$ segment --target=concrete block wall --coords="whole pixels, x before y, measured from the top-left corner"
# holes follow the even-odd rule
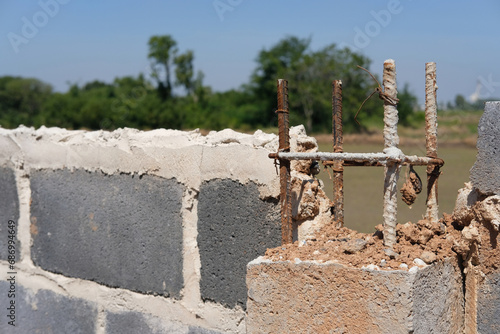
[[[249,301],[247,324],[247,333],[419,333],[463,333],[463,295],[461,273],[456,260],[450,259],[417,271],[397,270],[379,270],[367,268],[354,268],[331,261],[324,263],[309,261],[287,261],[275,262],[261,258],[249,263],[247,280]]]
[[[257,132],[250,136],[226,130],[203,136],[198,133],[163,130],[144,132],[131,129],[103,132],[70,131],[52,128],[0,130],[0,207],[3,221],[0,225],[0,288],[4,312],[0,333],[40,332],[47,333],[232,333],[260,332],[313,332],[320,328],[325,332],[372,333],[498,333],[500,329],[500,252],[498,247],[500,228],[500,186],[497,173],[498,148],[500,144],[500,102],[488,102],[479,125],[478,159],[471,171],[471,182],[459,192],[456,209],[451,218],[460,235],[453,249],[464,261],[459,263],[452,259],[416,271],[396,270],[389,272],[360,268],[348,268],[336,263],[252,261],[248,267],[248,306],[245,280],[246,264],[280,243],[278,192],[279,180],[269,153],[277,150],[277,136]],[[330,220],[328,199],[309,180],[307,163],[293,163],[294,192],[308,195],[293,203],[297,240],[314,239],[314,232]],[[299,127],[292,130],[292,151],[316,150],[315,142]],[[12,302],[15,306],[15,327],[8,325]]]
[[[225,130],[202,136],[198,131],[184,132],[164,129],[145,132],[132,129],[120,129],[113,132],[70,131],[56,128],[20,128],[13,130],[0,129],[0,205],[2,223],[0,227],[0,283],[1,333],[41,332],[48,333],[245,333],[246,264],[270,248],[280,244],[281,236],[278,199],[279,181],[274,165],[268,154],[277,150],[277,136],[259,131],[252,135]],[[292,129],[292,145],[314,141],[305,135],[303,127]],[[15,230],[15,263],[10,268],[8,249],[9,230]],[[6,317],[11,300],[15,303],[15,326],[9,325]],[[10,288],[16,294],[11,298],[5,297]],[[305,225],[314,227],[314,216]]]

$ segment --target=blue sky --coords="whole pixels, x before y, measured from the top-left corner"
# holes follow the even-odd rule
[[[452,101],[457,93],[468,97],[474,92],[478,81],[482,83],[481,98],[500,97],[500,1],[474,1],[387,0],[381,1],[215,0],[200,1],[146,0],[141,1],[121,0],[61,0],[15,1],[0,0],[0,76],[9,75],[38,78],[51,84],[57,91],[66,91],[69,83],[84,84],[95,79],[110,82],[116,77],[149,73],[147,40],[153,35],[169,34],[177,41],[180,52],[190,49],[195,52],[195,68],[204,72],[206,84],[219,91],[235,88],[246,82],[256,65],[255,59],[261,48],[268,48],[288,35],[312,38],[312,50],[334,43],[340,46],[348,46],[373,60],[370,70],[380,75],[384,60],[392,57],[396,62],[399,88],[408,83],[412,92],[418,96],[420,104],[424,101],[424,70],[426,62],[433,61],[437,62],[438,102]]]

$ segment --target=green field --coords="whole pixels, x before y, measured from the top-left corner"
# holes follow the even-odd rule
[[[376,225],[382,223],[384,167],[346,167],[344,171],[344,184],[345,226],[363,232],[373,232]],[[458,189],[462,188],[465,182],[469,181],[469,171],[476,159],[476,149],[469,146],[451,146],[438,149],[439,156],[445,161],[445,165],[441,168],[442,174],[439,179],[439,205],[440,215],[444,212],[451,213],[454,207]],[[411,209],[401,200],[398,192],[398,223],[405,223],[409,221],[416,222],[425,214],[425,200],[426,178],[425,167],[414,167],[424,184],[424,188]],[[344,145],[344,152],[382,152],[383,145]],[[400,147],[405,154],[425,156],[425,145],[420,146]],[[326,194],[332,199],[332,183],[327,172],[322,170],[318,177],[324,181]],[[406,167],[402,167],[398,186],[399,190],[404,182]],[[325,152],[332,152],[330,144],[319,144],[319,150]]]

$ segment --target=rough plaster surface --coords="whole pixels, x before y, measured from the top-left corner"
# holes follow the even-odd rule
[[[147,293],[154,293],[179,298],[183,286],[182,265],[182,221],[180,216],[183,187],[174,180],[167,180],[153,176],[123,175],[105,175],[101,173],[90,173],[83,170],[32,170],[31,175],[32,203],[31,208],[31,232],[33,240],[32,257],[35,264],[47,270],[69,276],[93,280],[114,287],[120,287]]]
[[[253,259],[265,252],[267,248],[279,246],[281,239],[279,208],[275,203],[258,199],[258,187],[252,183],[244,185],[234,180],[224,179],[210,181],[202,184],[198,198],[198,243],[201,260],[201,280],[200,285],[202,298],[223,304],[233,308],[238,305],[244,308],[246,301],[246,287],[245,282],[246,264]]]
[[[7,324],[6,310],[9,299],[3,296],[2,315],[2,321],[0,321],[0,332],[5,334],[34,333],[96,333],[97,308],[95,304],[79,298],[71,298],[65,297],[48,290],[42,289],[35,292],[29,289],[23,287],[18,284],[16,287],[16,295],[15,299],[16,311],[16,315],[15,328]],[[8,283],[4,281],[0,281],[0,291],[8,291],[9,287]]]
[[[463,322],[463,312],[461,274],[453,260],[449,259],[445,264],[429,266],[415,273],[401,270],[391,271],[382,271],[344,267],[335,263],[318,264],[311,262],[274,262],[258,260],[251,262],[248,266],[247,282],[248,288],[247,319],[247,333],[283,333],[287,332],[318,333],[459,333]],[[437,289],[427,289],[427,285],[434,287],[444,281],[451,282]],[[436,322],[441,323],[433,328]]]
[[[471,170],[470,179],[474,187],[484,194],[489,195],[495,194],[500,196],[500,130],[500,100],[493,102],[486,102],[484,112],[479,122],[478,129],[478,137],[477,146],[478,152],[476,162]]]
[[[7,240],[8,232],[8,220],[14,220],[16,228],[16,236],[18,233],[17,228],[19,217],[19,203],[15,175],[13,169],[6,167],[0,167],[0,211],[2,220],[0,224],[0,248],[0,259],[7,260],[8,256],[8,238]],[[20,245],[16,237],[16,262],[19,262],[19,257]]]
[[[116,130],[112,132],[102,131],[73,131],[57,128],[45,128],[35,129],[22,126],[13,130],[0,129],[0,164],[13,162],[24,165],[27,170],[31,168],[39,169],[44,168],[82,168],[89,171],[101,171],[107,174],[122,173],[135,173],[161,176],[168,179],[175,178],[189,188],[198,189],[203,181],[218,178],[231,178],[244,183],[252,181],[258,184],[261,197],[277,196],[279,192],[279,183],[272,160],[268,158],[268,154],[277,150],[278,144],[277,135],[267,134],[259,130],[252,135],[239,133],[229,129],[210,133],[203,137],[198,130],[189,132],[162,129],[143,131],[128,128]],[[304,132],[302,127],[294,127],[291,132]],[[247,163],[254,161],[260,163]]]

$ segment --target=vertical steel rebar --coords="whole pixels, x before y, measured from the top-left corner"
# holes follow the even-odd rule
[[[437,89],[436,80],[436,62],[430,62],[425,64],[426,76],[425,93],[426,91],[425,108],[426,152],[427,157],[436,158],[438,157],[437,152],[437,108],[436,93]],[[432,222],[436,222],[439,220],[438,207],[438,178],[440,174],[440,165],[427,165],[427,183],[426,218]]]
[[[388,154],[392,154],[398,149],[399,139],[397,132],[398,116],[398,111],[395,102],[397,101],[396,70],[394,60],[390,59],[384,62],[383,78],[384,96],[384,143],[385,147],[384,151]],[[399,176],[401,165],[397,163],[392,163],[385,166],[384,193],[384,210],[383,214],[384,222],[384,246],[392,248],[396,241],[397,207],[397,183]]]
[[[281,159],[279,160],[280,168],[280,195],[281,213],[282,235],[282,244],[293,243],[291,191],[291,177],[290,160]],[[283,79],[278,79],[277,86],[277,106],[279,135],[279,152],[290,152],[289,120],[288,89],[288,81]]]
[[[332,84],[332,122],[333,144],[333,149],[334,153],[343,153],[343,146],[342,103],[342,84],[341,80],[335,80]],[[334,161],[332,166],[333,172],[333,214],[336,224],[336,228],[340,228],[344,226],[344,205],[343,182],[343,161],[338,161]]]

